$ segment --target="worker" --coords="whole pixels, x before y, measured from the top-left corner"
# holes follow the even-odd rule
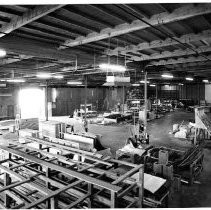
[[[21,119],[20,114],[16,114],[15,123],[15,129],[17,132],[19,137],[20,123]]]
[[[84,126],[85,132],[88,132],[88,122],[85,118],[84,120]]]

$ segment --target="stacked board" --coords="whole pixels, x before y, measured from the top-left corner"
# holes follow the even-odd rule
[[[45,122],[40,122],[39,125],[39,130],[41,135],[44,136],[48,136],[56,138],[63,138],[63,133],[67,132],[66,131],[66,125],[63,123],[55,121],[43,121]]]

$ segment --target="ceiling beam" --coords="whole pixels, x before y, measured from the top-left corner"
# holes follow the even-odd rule
[[[135,53],[136,52],[149,49],[166,47],[169,46],[173,46],[177,44],[178,44],[178,42],[169,38],[168,38],[164,40],[157,40],[150,42],[143,42],[137,45],[129,45],[125,47],[118,47],[113,50],[107,50],[103,53],[110,55],[115,55],[123,53],[123,54],[131,52]],[[196,42],[202,40],[204,40],[211,41],[211,30],[207,30],[197,34],[192,34],[194,33],[184,35],[178,38],[177,37],[173,37],[176,39],[180,42],[185,44],[189,44],[191,42]]]
[[[128,23],[132,22],[128,20],[129,19],[121,15],[119,15],[119,14],[115,12],[110,10],[110,9],[107,8],[102,5],[92,4],[94,5],[88,5],[90,6],[97,9],[98,10],[104,13],[105,14],[109,15],[109,16],[125,22]]]
[[[69,49],[62,51],[57,50],[56,45],[46,43],[29,39],[13,36],[8,35],[2,38],[1,37],[0,48],[1,48],[5,49],[7,53],[12,53],[19,54],[28,55],[40,58],[53,60],[54,61],[59,61],[67,63],[75,62],[77,57],[77,59],[78,63],[83,62],[81,63],[85,63],[91,60],[93,61],[93,56],[90,54],[85,53],[79,50],[74,50],[74,53],[73,51]]]
[[[173,59],[173,58],[165,60],[156,61],[150,62],[151,63],[147,65],[150,66],[155,66],[168,65],[172,65],[182,63],[187,63],[198,62],[202,62],[207,61],[207,59],[201,56],[196,56],[198,57],[192,56],[191,56],[187,58],[183,58]],[[205,57],[207,57],[207,58],[211,59],[211,54]]]
[[[89,34],[86,36],[81,36],[77,38],[74,40],[66,40],[64,43],[65,46],[60,46],[59,50],[60,49],[64,49],[68,47],[72,47],[93,42],[98,41],[112,37],[118,36],[136,31],[145,29],[150,27],[148,24],[144,23],[140,20],[136,20],[129,24],[124,24],[118,25],[113,28],[108,28],[104,29],[99,33],[93,33]],[[152,25],[156,26],[161,24],[166,24],[172,22],[178,21],[193,17],[199,15],[201,15],[211,13],[211,5],[209,4],[201,4],[197,6],[193,6],[191,3],[190,5],[179,8],[175,10],[171,13],[166,12],[154,15],[150,18],[144,18],[144,21],[145,20]]]
[[[47,5],[43,6],[37,6],[32,10],[30,10],[25,13],[20,17],[15,16],[10,22],[6,24],[1,27],[0,32],[1,32],[0,37],[2,37],[19,28],[42,17],[64,6],[65,5]]]
[[[196,50],[200,55],[200,53],[204,53],[211,52],[211,47],[204,46],[202,47],[197,48],[196,47],[194,52],[193,50],[189,49],[183,50],[180,49],[172,51],[164,51],[161,53],[156,53],[149,55],[136,56],[132,56],[131,59],[135,61],[140,61],[151,60],[167,58],[176,57],[180,57],[189,55],[193,55],[197,53],[195,52]],[[127,61],[130,62],[132,61]]]
[[[33,58],[33,56],[25,55],[19,55],[19,58],[7,58],[0,60],[0,66],[4,65],[18,62],[24,60]]]

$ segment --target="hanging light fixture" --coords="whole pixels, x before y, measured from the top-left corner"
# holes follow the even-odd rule
[[[126,71],[126,70],[125,66],[119,65],[110,64],[102,63],[104,64],[100,64],[99,66],[101,70],[108,71],[117,72],[121,72],[121,73]]]
[[[38,73],[36,76],[41,79],[48,79],[52,77],[50,73]]]
[[[8,79],[7,82],[16,83],[22,83],[26,81],[23,79],[17,78],[13,78],[15,79]]]
[[[74,80],[67,81],[67,84],[70,85],[82,85],[83,84],[82,81],[75,80]]]
[[[209,80],[205,79],[202,81],[205,83],[209,83]]]
[[[185,79],[188,81],[193,81],[194,80],[193,77],[189,76],[188,75]]]
[[[151,87],[155,87],[157,85],[153,84],[150,84]]]
[[[0,49],[0,58],[2,58],[6,56],[6,51],[4,49]]]
[[[54,75],[53,78],[58,79],[63,79],[65,77],[62,75]]]
[[[173,78],[173,74],[166,72],[161,75],[163,78]]]
[[[145,82],[145,80],[141,80],[140,83],[144,84]],[[149,83],[149,81],[146,82]]]

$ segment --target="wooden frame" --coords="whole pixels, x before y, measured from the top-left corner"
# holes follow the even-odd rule
[[[33,141],[32,140],[27,143],[22,144],[14,142],[8,146],[0,146],[0,148],[8,152],[10,158],[3,162],[4,165],[0,165],[0,169],[11,179],[11,183],[7,182],[5,186],[0,189],[0,195],[7,191],[16,191],[17,194],[22,194],[22,202],[17,203],[12,208],[32,208],[36,207],[45,208],[77,208],[79,206],[95,207],[99,205],[110,207],[112,208],[132,206],[141,207],[143,202],[143,165],[128,164],[122,161],[120,162],[111,159],[111,161],[106,159],[102,160],[93,156],[93,157],[87,155],[87,161],[73,161],[72,159],[61,154],[53,154],[49,152],[50,148],[55,148],[55,145],[49,143],[44,141],[42,145],[41,142],[34,139],[34,141],[41,145],[39,149],[28,146],[27,144]],[[118,168],[118,165],[125,165],[133,168],[121,176],[119,176],[115,173],[107,171],[106,168]],[[138,172],[141,175],[138,182],[130,178],[134,174]],[[70,151],[69,148],[68,153],[84,156],[80,151]],[[8,197],[4,204],[0,203],[2,206],[8,205]],[[68,201],[68,203],[62,199],[63,195]],[[46,145],[49,151],[43,151]],[[10,167],[3,166],[8,162]],[[65,154],[66,150],[59,148]],[[137,193],[137,188],[139,193],[134,197],[134,193]],[[110,194],[110,200],[106,195]],[[38,199],[34,199],[35,195]]]

